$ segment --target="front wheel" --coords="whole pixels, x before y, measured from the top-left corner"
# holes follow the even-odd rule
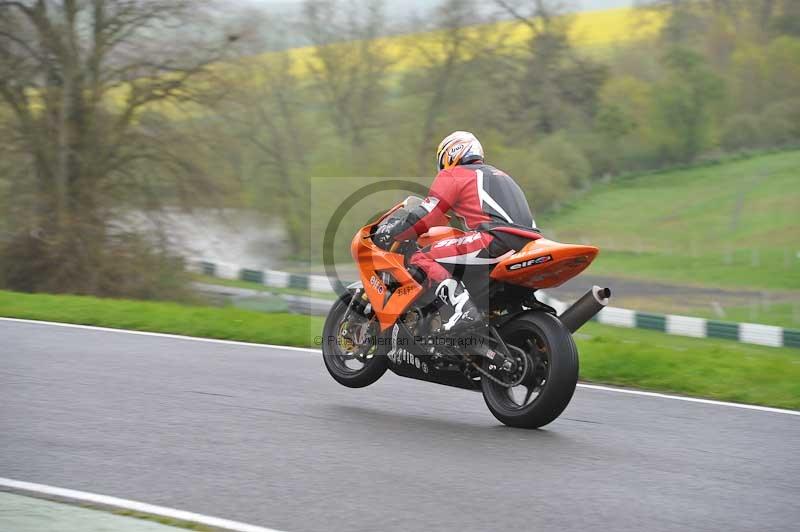
[[[388,367],[388,358],[379,353],[377,340],[378,328],[375,320],[366,318],[354,309],[350,302],[353,295],[347,292],[333,305],[327,317],[323,330],[322,354],[325,365],[332,377],[342,385],[353,388],[365,387],[375,382],[384,374]]]
[[[499,333],[506,344],[520,349],[511,351],[519,356],[518,366],[525,368],[524,375],[514,380],[518,385],[509,387],[482,376],[481,384],[483,395],[488,408],[496,418],[506,425],[523,428],[538,428],[555,420],[563,411],[571,400],[577,383],[579,366],[577,349],[570,333],[556,317],[543,312],[526,312],[500,328]],[[528,361],[522,360],[523,352]]]

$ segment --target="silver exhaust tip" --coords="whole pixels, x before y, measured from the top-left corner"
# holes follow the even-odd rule
[[[611,296],[611,290],[608,288],[602,288],[595,285],[585,294],[558,317],[571,333],[574,333],[608,304]]]

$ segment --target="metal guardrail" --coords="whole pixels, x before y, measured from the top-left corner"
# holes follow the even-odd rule
[[[599,323],[618,327],[647,329],[674,335],[701,338],[717,338],[764,346],[800,348],[800,330],[790,329],[763,324],[727,322],[695,317],[644,312],[616,307],[606,307],[593,319]],[[272,287],[301,289],[314,292],[329,293],[334,291],[327,276],[313,275],[303,275],[273,270],[257,270],[242,268],[232,264],[201,261],[191,267],[194,271],[219,278],[245,280]],[[306,296],[282,295],[293,311],[323,316],[331,306],[331,301]],[[551,306],[560,314],[567,308],[568,304],[543,293],[538,299]]]

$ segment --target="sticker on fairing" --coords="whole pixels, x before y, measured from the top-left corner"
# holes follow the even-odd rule
[[[459,238],[447,239],[442,240],[438,242],[434,245],[434,248],[438,248],[443,247],[457,245],[465,245],[473,242],[481,238],[482,234],[477,232]]]
[[[527,260],[522,262],[515,263],[507,266],[507,271],[513,271],[534,266],[548,262],[552,261],[552,255],[546,255]]]
[[[428,212],[432,212],[432,210],[439,204],[439,199],[434,197],[428,197],[419,205]]]

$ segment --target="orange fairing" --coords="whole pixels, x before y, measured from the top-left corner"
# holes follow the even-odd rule
[[[500,281],[532,288],[549,288],[559,286],[584,270],[594,259],[600,250],[596,247],[583,245],[563,244],[542,238],[530,242],[521,250],[499,263],[490,274],[491,278]]]
[[[367,295],[380,324],[382,331],[390,328],[423,290],[421,285],[415,281],[405,267],[403,255],[386,251],[376,246],[369,235],[373,226],[366,226],[357,233],[351,244],[351,253],[358,266],[360,277]],[[400,286],[390,293],[382,279],[383,272],[389,273]]]
[[[436,226],[429,229],[427,233],[420,235],[417,241],[418,245],[422,248],[426,247],[440,240],[464,237],[465,233],[459,229],[448,226]]]

